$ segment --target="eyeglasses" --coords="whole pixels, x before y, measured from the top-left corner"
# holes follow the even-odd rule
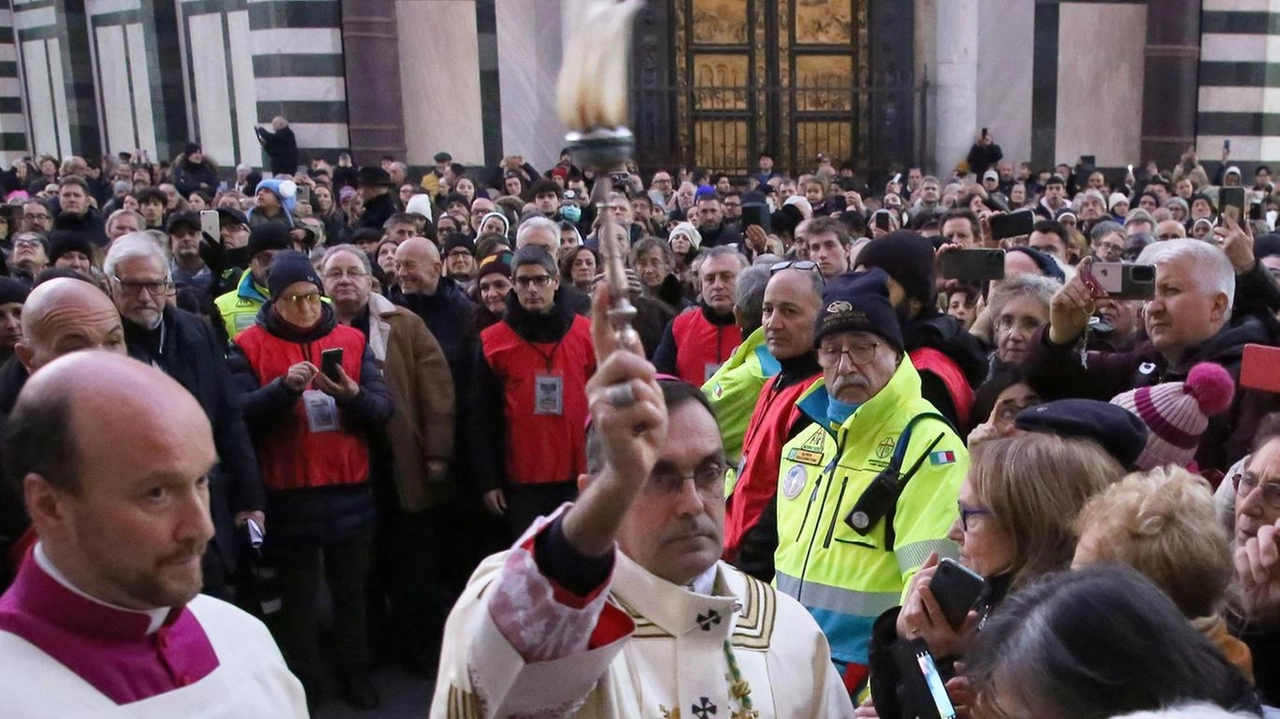
[[[540,275],[531,277],[526,276],[514,278],[517,285],[522,288],[527,288],[532,285],[538,288],[544,288],[548,286],[552,279],[551,275]]]
[[[970,531],[969,518],[976,516],[988,516],[992,514],[991,510],[982,508],[970,507],[961,502],[957,503],[962,529],[966,532]]]
[[[1177,239],[1181,239],[1182,237],[1175,233],[1163,233],[1158,235],[1159,239],[1164,241]]]
[[[826,366],[834,366],[838,364],[844,355],[848,355],[854,365],[865,365],[870,363],[874,360],[877,350],[881,343],[877,342],[870,343],[857,343],[848,347],[838,346],[821,346],[818,351],[820,362]]]
[[[318,305],[321,301],[321,294],[317,292],[300,295],[288,295],[281,298],[295,306],[308,305]]]
[[[349,278],[357,281],[363,277],[367,277],[369,273],[360,268],[343,269],[341,268],[334,268],[325,272],[324,279],[337,281],[345,278]]]
[[[649,485],[655,492],[667,495],[678,495],[682,490],[686,480],[692,479],[699,495],[723,500],[724,485],[723,484],[728,467],[719,462],[712,462],[701,467],[691,473],[683,474],[668,470],[656,469],[650,474]]]
[[[818,271],[819,268],[816,262],[808,260],[793,260],[776,263],[770,266],[770,276],[787,269],[794,269],[800,271]]]
[[[1259,478],[1252,473],[1243,470],[1232,477],[1233,486],[1238,496],[1251,494],[1259,485]],[[1270,481],[1261,483],[1263,494],[1263,500],[1271,509],[1280,509],[1280,482]]]
[[[449,252],[446,256],[447,258],[464,257],[468,257],[472,253],[464,248],[459,248]]]
[[[23,218],[31,220],[48,220],[52,219],[51,214],[41,213],[24,213]]]
[[[152,281],[126,281],[114,276],[111,278],[117,283],[127,292],[135,295],[142,290],[153,296],[168,294],[175,286],[173,282],[168,280]]]
[[[40,246],[43,244],[39,239],[30,238],[32,239],[23,239],[15,240],[13,244],[15,248],[22,247],[26,247],[28,248]]]

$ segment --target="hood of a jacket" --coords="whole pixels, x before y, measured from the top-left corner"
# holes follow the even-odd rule
[[[576,316],[566,297],[565,286],[556,290],[553,297],[553,306],[549,312],[543,313],[528,312],[519,302],[517,293],[513,291],[508,294],[506,300],[506,312],[503,319],[516,333],[527,341],[541,343],[556,342],[565,336],[572,325]]]
[[[978,340],[966,330],[958,319],[935,310],[926,310],[921,316],[903,326],[904,345],[907,352],[923,347],[934,349],[944,354],[956,363],[972,386],[976,386],[984,380],[988,371],[987,355]]]

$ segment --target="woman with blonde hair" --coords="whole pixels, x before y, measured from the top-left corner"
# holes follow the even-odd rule
[[[1089,440],[1036,433],[986,441],[972,450],[970,469],[958,497],[959,515],[948,536],[959,545],[959,563],[986,580],[982,596],[958,628],[949,624],[929,586],[940,561],[934,553],[911,581],[904,607],[887,612],[874,623],[871,650],[872,694],[881,717],[900,716],[896,703],[897,673],[892,658],[892,644],[922,639],[938,663],[945,678],[951,675],[951,662],[962,657],[985,616],[998,609],[1008,592],[1019,589],[1040,577],[1069,567],[1076,545],[1073,521],[1088,499],[1122,477],[1125,471],[1098,443]]]
[[[1078,538],[1073,568],[1102,563],[1122,563],[1134,568],[1167,594],[1187,619],[1252,681],[1252,658],[1246,644],[1230,635],[1221,613],[1233,575],[1233,562],[1227,535],[1216,520],[1213,496],[1207,481],[1183,468],[1168,466],[1130,475],[1089,500],[1074,523]]]

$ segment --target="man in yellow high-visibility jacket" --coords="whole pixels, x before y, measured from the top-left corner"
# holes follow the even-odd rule
[[[826,287],[815,333],[823,376],[796,403],[810,422],[783,446],[776,502],[778,547],[775,556],[777,588],[799,600],[812,613],[829,640],[833,657],[852,694],[863,688],[867,674],[867,649],[874,619],[899,603],[909,580],[932,552],[953,557],[957,548],[945,537],[956,517],[958,493],[968,467],[968,453],[960,437],[930,403],[922,398],[920,377],[904,353],[901,329],[889,300],[885,274],[880,270],[839,276]]]

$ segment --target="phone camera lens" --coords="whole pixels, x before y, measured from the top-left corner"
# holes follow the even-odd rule
[[[1155,274],[1153,266],[1136,266],[1133,271],[1133,277],[1136,281],[1145,282],[1153,282]]]

